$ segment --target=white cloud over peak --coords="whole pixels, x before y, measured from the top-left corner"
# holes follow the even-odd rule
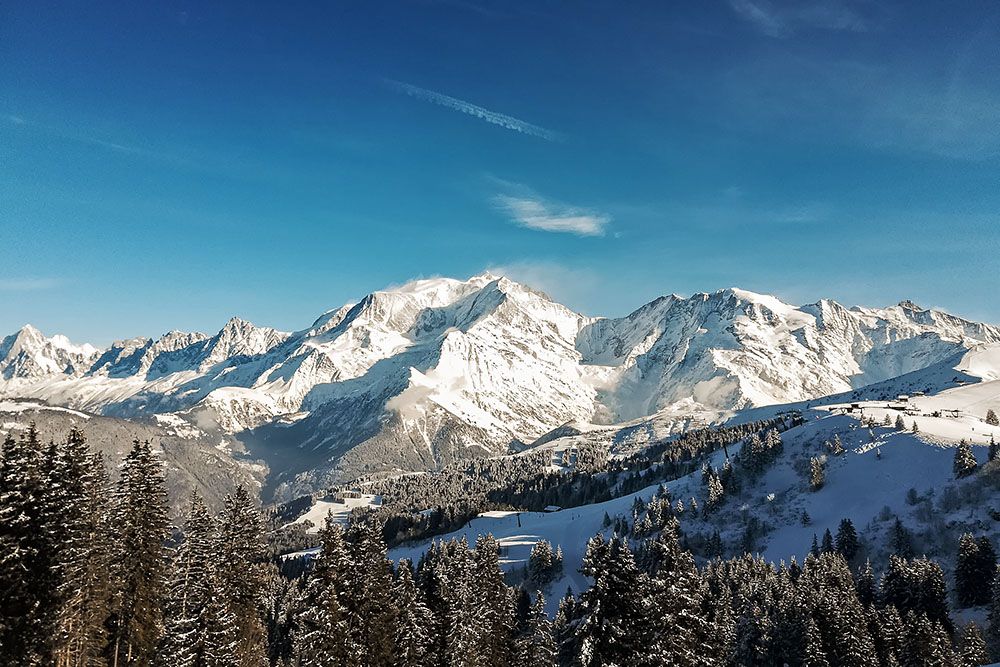
[[[604,236],[606,226],[612,221],[610,217],[588,209],[580,208],[548,200],[530,191],[525,191],[515,195],[501,194],[496,196],[495,200],[499,208],[508,214],[511,220],[520,226],[541,231],[570,233],[582,236]]]

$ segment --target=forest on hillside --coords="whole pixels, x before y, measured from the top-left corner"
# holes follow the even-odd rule
[[[952,579],[939,562],[912,554],[903,531],[886,563],[858,562],[857,535],[849,520],[817,542],[803,562],[769,563],[751,553],[705,559],[688,551],[672,499],[665,493],[636,509],[633,518],[589,539],[582,570],[593,584],[586,590],[563,592],[554,619],[546,613],[545,590],[560,559],[539,542],[525,577],[504,575],[498,542],[487,534],[474,542],[439,541],[417,562],[388,560],[384,517],[377,512],[358,517],[345,528],[331,521],[320,529],[318,553],[295,568],[270,548],[267,524],[253,497],[242,487],[227,497],[216,516],[197,495],[191,497],[182,526],[172,526],[168,517],[163,466],[148,443],[135,441],[112,484],[102,457],[90,451],[83,433],[73,430],[63,441],[44,444],[32,427],[22,437],[4,439],[0,461],[0,664],[13,666],[356,667],[755,666],[962,667],[986,664],[1000,655],[1000,585],[995,548],[985,536],[962,535]],[[740,453],[745,464],[762,467],[782,444],[773,428],[761,439],[751,430]],[[960,622],[970,608],[981,611],[982,623]],[[685,461],[716,444],[693,445]],[[703,434],[697,442],[718,443]],[[652,452],[661,464],[665,450]]]

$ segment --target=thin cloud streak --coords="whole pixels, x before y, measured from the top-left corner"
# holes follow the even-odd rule
[[[564,137],[559,133],[527,122],[505,114],[495,112],[466,101],[400,81],[385,79],[386,83],[397,92],[478,118],[492,124],[527,135],[544,139],[548,141],[563,141]]]
[[[52,278],[0,278],[0,291],[7,292],[28,292],[45,290],[54,288],[61,284],[59,280]]]
[[[512,221],[521,226],[541,231],[570,233],[582,236],[603,236],[605,228],[611,220],[610,217],[591,211],[548,201],[536,195],[511,196],[507,195],[497,195],[495,199],[498,206],[508,214]]]
[[[730,0],[729,5],[739,17],[750,23],[762,34],[775,38],[787,37],[803,28],[807,28],[840,31],[862,32],[868,30],[868,23],[855,11],[845,3],[834,0],[815,2],[797,3],[790,7],[779,7],[766,0]]]
[[[149,153],[139,148],[86,135],[68,132],[59,128],[35,122],[18,115],[9,114],[6,119],[13,125],[33,128],[68,140],[109,149],[119,152],[140,155]]]

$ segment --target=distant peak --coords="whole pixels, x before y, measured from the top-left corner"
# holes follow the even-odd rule
[[[907,299],[899,302],[898,306],[904,310],[917,311],[921,311],[925,310],[910,300]]]
[[[41,331],[29,323],[24,325],[18,330],[17,334],[22,335],[39,338],[44,337]]]

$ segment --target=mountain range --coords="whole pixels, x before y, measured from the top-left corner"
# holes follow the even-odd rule
[[[846,307],[830,299],[795,307],[772,297],[734,288],[689,296],[663,296],[618,319],[578,314],[528,286],[487,273],[464,280],[435,278],[369,294],[358,302],[326,312],[303,330],[287,333],[233,318],[215,335],[172,331],[158,338],[118,340],[106,349],[74,344],[62,336],[47,337],[30,325],[0,340],[0,397],[40,400],[52,405],[135,421],[170,414],[203,430],[215,430],[244,442],[251,453],[266,460],[285,493],[367,474],[434,469],[459,458],[517,452],[564,425],[618,424],[646,420],[719,421],[747,408],[814,400],[939,367],[947,369],[933,377],[950,382],[949,370],[969,351],[1000,343],[1000,328],[905,302],[886,308]]]

